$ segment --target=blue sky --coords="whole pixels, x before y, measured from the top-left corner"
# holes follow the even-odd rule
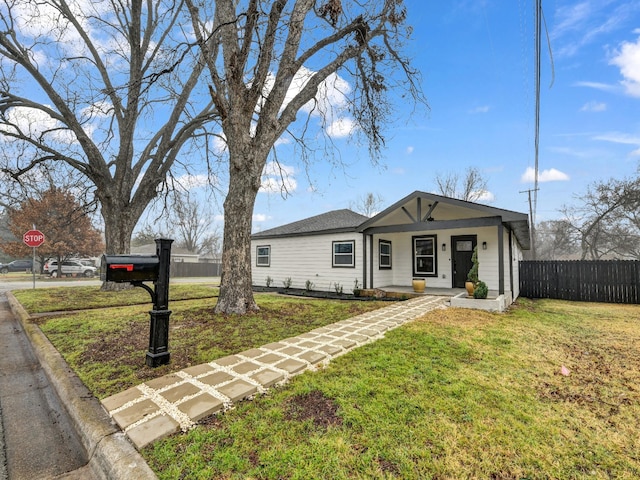
[[[435,1],[413,0],[406,2],[414,33],[408,51],[422,75],[422,87],[431,108],[409,118],[409,106],[398,102],[400,120],[386,131],[387,143],[380,166],[371,166],[366,145],[358,145],[346,135],[332,138],[346,169],[334,168],[317,159],[307,174],[283,149],[278,158],[290,174],[290,193],[285,200],[279,193],[259,193],[254,214],[254,231],[262,230],[349,205],[370,191],[384,198],[384,208],[415,190],[436,191],[435,174],[462,173],[470,166],[477,167],[488,180],[488,204],[525,213],[529,210],[527,193],[519,193],[534,186],[530,172],[534,165],[534,0],[492,0]],[[554,61],[549,56],[547,42],[543,41],[537,222],[560,217],[558,210],[596,181],[635,175],[640,155],[640,1],[588,1],[554,0],[542,2]]]

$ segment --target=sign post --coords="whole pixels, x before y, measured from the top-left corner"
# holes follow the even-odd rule
[[[33,287],[35,290],[35,279],[36,257],[36,248],[42,245],[45,241],[45,237],[43,233],[35,228],[35,224],[32,229],[23,234],[23,242],[28,246],[33,248],[32,263],[32,269]]]

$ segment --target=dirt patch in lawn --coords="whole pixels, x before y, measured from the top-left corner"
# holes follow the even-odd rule
[[[324,431],[330,426],[335,425],[342,425],[342,420],[337,414],[338,406],[334,400],[325,396],[322,392],[315,390],[308,393],[291,397],[287,402],[285,406],[285,417],[287,420],[304,421],[311,420],[316,427]]]

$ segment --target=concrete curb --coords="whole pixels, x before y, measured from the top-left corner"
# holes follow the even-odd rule
[[[108,480],[157,480],[157,477],[125,435],[113,422],[98,400],[89,391],[73,372],[59,353],[42,332],[37,325],[31,323],[29,315],[11,292],[6,292],[11,310],[21,323],[51,384],[59,396],[62,403],[66,408],[88,454],[90,468],[98,478]]]

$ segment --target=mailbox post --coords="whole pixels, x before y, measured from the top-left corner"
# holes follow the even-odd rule
[[[150,314],[150,325],[149,348],[146,354],[146,364],[151,367],[155,367],[169,363],[170,355],[168,348],[169,320],[171,312],[168,308],[169,299],[170,253],[173,240],[167,239],[156,239],[156,255],[159,261],[159,267],[158,278],[155,284],[155,290],[154,307]]]
[[[156,239],[156,255],[103,255],[101,269],[101,280],[123,283],[129,283],[135,286],[143,288],[149,292],[153,303],[153,308],[150,312],[150,323],[149,348],[146,354],[146,364],[151,367],[156,367],[169,363],[170,355],[168,348],[169,319],[172,312],[168,309],[169,297],[169,286],[171,239]],[[144,281],[153,281],[155,289],[150,288]]]

